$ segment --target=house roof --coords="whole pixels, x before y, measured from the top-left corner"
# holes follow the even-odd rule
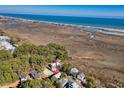
[[[30,74],[32,77],[36,78],[38,75],[39,74],[35,71],[31,71]]]
[[[15,47],[9,42],[10,38],[6,36],[0,36],[0,46],[3,47],[8,50],[14,51]]]
[[[53,62],[55,63],[50,63],[50,66],[53,68],[57,68],[55,67],[62,65],[58,62]]]
[[[71,68],[70,73],[72,75],[77,74],[79,72],[77,68]]]
[[[61,73],[59,72],[52,77],[54,77],[58,79],[59,77],[60,79]]]
[[[53,75],[53,72],[46,68],[45,67],[43,72],[46,76],[50,76]]]
[[[76,82],[72,81],[68,81],[64,86],[64,88],[80,88],[80,87]]]
[[[77,77],[79,80],[83,81],[85,77],[85,74],[82,72],[78,74]]]
[[[20,80],[23,81],[27,81],[28,77],[21,77]]]

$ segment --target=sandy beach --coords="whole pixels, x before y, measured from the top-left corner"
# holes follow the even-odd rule
[[[10,21],[11,18],[4,17],[0,17],[0,32],[3,32],[12,37],[17,37],[19,38],[24,42],[32,43],[36,45],[45,45],[51,42],[58,43],[63,45],[67,48],[69,52],[69,56],[72,57],[72,61],[71,59],[70,62],[82,71],[83,71],[88,74],[93,73],[95,78],[97,79],[97,87],[124,87],[124,63],[123,65],[124,59],[124,30],[110,29],[101,29],[92,33],[88,31],[85,27],[81,27],[69,25],[58,24],[43,22],[29,21],[31,20],[12,19],[14,20]]]

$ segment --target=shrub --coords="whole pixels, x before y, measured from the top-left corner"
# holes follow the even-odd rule
[[[91,77],[86,77],[87,83],[85,85],[86,88],[96,88],[96,84],[95,80]]]
[[[10,43],[12,44],[16,44],[22,40],[19,38],[11,37]]]
[[[68,75],[64,72],[61,72],[61,76],[62,78],[66,78],[67,76]]]

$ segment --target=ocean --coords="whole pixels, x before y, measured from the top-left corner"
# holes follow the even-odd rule
[[[110,28],[117,29],[124,29],[124,19],[110,18],[101,18],[85,17],[80,17],[64,16],[55,16],[43,15],[39,15],[23,14],[7,14],[3,13],[5,14],[1,13],[3,14],[0,13],[0,15],[12,17],[22,18],[27,19],[41,21],[53,22],[67,24],[79,25],[83,26],[87,26],[100,27]]]

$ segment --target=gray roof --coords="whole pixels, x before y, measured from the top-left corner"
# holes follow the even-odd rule
[[[85,74],[82,72],[78,74],[77,77],[79,80],[83,81],[85,77]]]
[[[64,88],[81,88],[81,86],[79,86],[76,82],[72,81],[68,81],[64,86]]]
[[[38,75],[39,74],[35,71],[31,71],[30,74],[33,78],[36,78]]]
[[[77,68],[72,68],[70,71],[70,75],[74,75],[78,73],[79,72]]]

